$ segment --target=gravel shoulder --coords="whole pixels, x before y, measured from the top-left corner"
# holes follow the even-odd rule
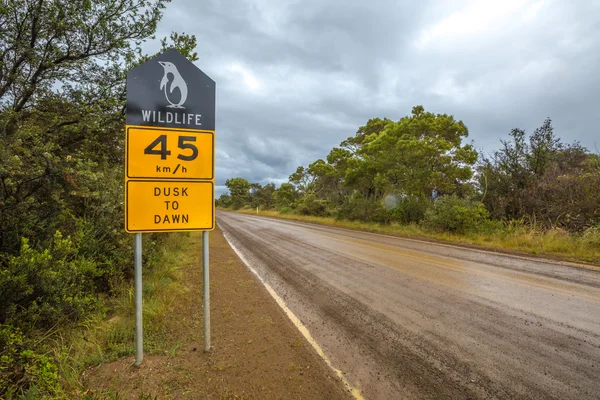
[[[304,338],[258,280],[247,268],[228,245],[218,227],[210,235],[212,352],[203,352],[201,242],[199,233],[188,238],[194,242],[193,250],[198,256],[191,264],[185,266],[184,281],[185,291],[173,299],[172,306],[164,321],[166,334],[176,345],[170,355],[146,354],[141,368],[133,367],[133,355],[87,370],[85,381],[89,394],[113,399],[116,393],[123,399],[155,398],[162,399],[346,399],[353,398],[337,377]]]

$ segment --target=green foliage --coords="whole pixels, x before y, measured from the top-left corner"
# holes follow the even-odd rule
[[[341,143],[341,146],[347,150],[352,153],[356,153],[362,146],[365,140],[366,139],[371,138],[371,139],[380,134],[392,121],[387,118],[382,119],[380,118],[374,118],[369,120],[368,120],[366,124],[358,129],[354,137],[350,137]]]
[[[429,227],[455,232],[486,229],[492,231],[504,223],[510,227],[515,220],[526,221],[529,227],[546,229],[558,227],[572,231],[582,231],[600,222],[600,157],[590,153],[578,144],[564,145],[555,135],[549,118],[528,137],[525,131],[517,128],[510,131],[510,140],[501,141],[503,147],[490,158],[482,157],[477,165],[478,154],[471,144],[464,143],[469,131],[464,123],[451,115],[426,112],[422,106],[414,106],[410,115],[395,121],[385,118],[373,118],[329,153],[325,159],[318,159],[306,167],[300,166],[289,177],[289,181],[272,192],[273,206],[278,210],[293,211],[304,216],[335,215],[339,219],[410,224],[426,223]],[[264,188],[254,184],[249,198],[243,202],[253,208],[268,203],[258,199]]]
[[[253,208],[259,207],[261,209],[273,209],[275,202],[273,197],[276,187],[272,182],[263,186],[257,183],[252,183],[250,190],[250,206]]]
[[[224,192],[215,202],[215,206],[218,207],[227,208],[231,208],[232,204],[232,200],[230,195],[225,193]]]
[[[284,207],[279,210],[280,214],[284,214],[282,215],[293,213],[294,209],[290,207]]]
[[[301,198],[298,202],[296,208],[296,212],[302,215],[325,216],[329,215],[327,205],[325,200],[318,199],[314,193],[309,193]]]
[[[24,238],[19,255],[9,257],[8,268],[0,270],[0,320],[17,325],[23,325],[25,321],[43,328],[51,327],[62,319],[77,320],[98,306],[98,301],[94,283],[100,272],[94,262],[79,255],[70,237],[63,238],[58,230],[49,248],[39,251],[30,247],[28,239]]]
[[[389,215],[382,203],[373,201],[362,196],[359,192],[355,192],[350,198],[349,201],[339,208],[337,215],[338,219],[358,220],[364,222],[371,221],[385,223],[389,222]]]
[[[53,398],[61,392],[58,376],[58,370],[52,358],[44,353],[44,348],[27,339],[19,328],[15,328],[9,325],[0,325],[0,397],[8,399],[20,397],[29,398]]]
[[[237,209],[248,207],[253,209],[257,208],[264,209],[273,209],[277,203],[276,190],[276,186],[270,183],[263,186],[258,183],[251,183],[243,178],[238,177],[226,180],[226,185],[229,190],[229,194],[222,194],[215,204],[219,207]]]
[[[345,201],[348,191],[342,186],[348,166],[348,159],[350,155],[349,151],[344,149],[334,148],[327,157],[327,161],[320,159],[316,161],[308,166],[307,173],[312,176],[313,182],[312,188],[317,195],[321,198],[327,199],[330,204],[339,205]]]
[[[439,230],[463,234],[470,232],[474,232],[485,227],[489,220],[489,214],[484,205],[480,202],[460,198],[453,195],[451,196],[444,196],[435,200],[433,205],[425,214],[424,225],[430,229]]]
[[[103,298],[114,293],[132,276],[132,238],[123,230],[123,128],[125,124],[125,81],[127,70],[153,56],[141,54],[142,43],[153,36],[168,0],[97,0],[66,2],[65,1],[0,1],[0,160],[0,323],[11,329],[20,328],[25,337],[34,337],[70,322],[83,320],[91,311],[103,310]],[[15,353],[3,359],[3,371],[17,369],[22,375],[2,375],[13,394],[40,397],[52,392],[53,371],[50,359],[35,346],[23,342]],[[198,58],[195,52],[196,38],[191,35],[173,33],[161,42],[161,51],[174,47],[193,60]],[[144,262],[150,267],[159,235],[144,235]]]
[[[503,148],[496,152],[491,159],[483,158],[478,168],[477,182],[482,201],[495,219],[511,220],[526,217],[532,224],[547,228],[561,227],[574,231],[580,231],[600,221],[600,198],[596,195],[600,190],[600,167],[597,157],[578,144],[564,145],[554,134],[550,119],[547,119],[541,127],[536,129],[527,141],[525,130],[515,129],[511,130],[511,141],[502,141]]]
[[[456,193],[457,183],[469,180],[472,176],[471,166],[477,161],[477,153],[470,144],[462,145],[461,141],[468,136],[468,130],[463,123],[446,114],[436,114],[425,112],[420,105],[413,108],[412,115],[394,123],[388,123],[383,131],[378,135],[372,135],[364,139],[362,148],[357,152],[364,157],[359,164],[367,164],[360,169],[371,169],[376,193],[391,189],[400,193],[427,198],[432,198],[435,191],[438,195]]]
[[[306,169],[302,166],[299,166],[295,172],[289,176],[289,182],[295,186],[296,190],[298,190],[301,194],[305,194],[311,190],[311,186],[314,180],[314,176]]]
[[[431,203],[428,199],[420,198],[416,196],[407,196],[401,199],[400,199],[397,205],[389,210],[390,219],[405,224],[420,223],[424,220],[425,214]]]
[[[251,184],[245,179],[239,177],[226,180],[225,184],[229,190],[231,198],[231,207],[234,209],[238,209],[249,203],[250,197],[250,192]]]
[[[274,202],[277,209],[281,210],[285,208],[292,208],[295,201],[298,196],[298,194],[293,185],[289,183],[282,183],[279,188],[275,190],[272,196]]]
[[[144,0],[105,0],[70,2],[27,1],[7,0],[0,6],[0,25],[2,33],[0,37],[0,94],[1,104],[13,111],[3,128],[5,133],[14,134],[19,126],[20,113],[26,109],[28,105],[37,104],[45,98],[60,96],[83,96],[101,101],[103,96],[94,89],[108,89],[115,80],[115,72],[123,67],[119,63],[119,57],[131,54],[137,44],[154,34],[167,0],[148,1]],[[58,91],[53,86],[58,81],[64,84]],[[108,82],[102,83],[106,78]]]

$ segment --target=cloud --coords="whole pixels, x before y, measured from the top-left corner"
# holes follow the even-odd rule
[[[225,179],[238,176],[260,183],[285,181],[298,165],[306,165],[322,157],[372,117],[398,118],[409,114],[413,105],[422,104],[427,111],[452,114],[467,125],[476,147],[488,152],[496,150],[512,128],[519,127],[531,132],[550,116],[557,134],[566,142],[578,141],[593,150],[599,118],[597,97],[600,92],[600,29],[596,16],[600,14],[600,2],[545,0],[509,0],[497,1],[461,0],[427,0],[416,3],[387,0],[360,1],[346,0],[179,0],[168,5],[157,36],[166,36],[172,31],[194,34],[198,41],[199,67],[217,82],[217,193],[222,192]]]
[[[544,1],[518,0],[506,0],[493,2],[473,1],[462,9],[451,13],[439,21],[424,27],[415,43],[416,47],[422,49],[437,43],[447,44],[453,41],[461,41],[476,35],[482,37],[498,31],[504,30],[524,21],[531,22],[536,16],[538,12],[543,5]]]

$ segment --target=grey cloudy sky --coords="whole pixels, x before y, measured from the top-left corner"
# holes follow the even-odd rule
[[[166,36],[172,31],[194,34],[198,41],[199,67],[217,82],[217,194],[223,192],[225,179],[238,176],[260,183],[284,181],[297,167],[320,159],[372,117],[386,117],[396,120],[410,113],[412,106],[422,104],[427,111],[452,114],[466,124],[476,147],[491,153],[512,128],[519,127],[531,133],[547,117],[552,118],[556,134],[566,142],[578,141],[595,152],[600,115],[600,0],[425,0],[417,2],[382,0],[174,0],[167,8],[157,36]]]

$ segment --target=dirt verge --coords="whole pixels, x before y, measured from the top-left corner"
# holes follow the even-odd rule
[[[173,342],[172,350],[165,355],[146,354],[141,368],[133,367],[133,355],[86,371],[85,382],[89,396],[131,399],[148,398],[171,399],[254,399],[350,399],[350,395],[335,375],[318,356],[264,288],[238,258],[225,240],[219,228],[210,234],[211,280],[211,301],[212,351],[208,353],[203,352],[201,244],[200,235],[196,234],[181,239],[193,241],[192,250],[198,255],[184,269],[186,292],[177,296],[164,321],[168,340]]]

